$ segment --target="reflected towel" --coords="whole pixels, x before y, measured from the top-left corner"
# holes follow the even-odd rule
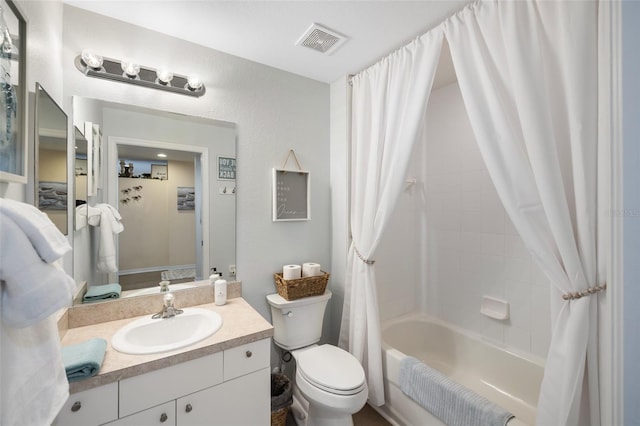
[[[117,272],[116,251],[114,235],[123,231],[124,227],[121,221],[121,216],[115,208],[108,204],[103,203],[95,206],[100,212],[99,216],[93,215],[89,209],[89,217],[88,221],[91,226],[100,226],[100,240],[98,248],[98,254],[97,269],[101,272]]]
[[[401,361],[399,381],[402,392],[433,414],[446,424],[450,426],[504,426],[514,416],[499,406],[452,380],[443,374],[412,357],[406,357]]]
[[[93,338],[82,343],[62,347],[62,357],[68,381],[73,382],[82,380],[96,375],[99,371],[103,362],[107,346],[106,340],[101,338]]]
[[[121,291],[121,286],[115,282],[111,284],[92,286],[89,287],[83,297],[83,303],[89,303],[112,299],[116,299],[120,297]]]

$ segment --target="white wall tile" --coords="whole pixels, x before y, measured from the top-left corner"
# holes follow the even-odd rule
[[[545,356],[550,341],[549,296],[549,281],[534,263],[530,254],[508,218],[478,151],[465,114],[458,87],[453,85],[435,91],[432,95],[427,113],[429,132],[421,149],[425,164],[425,171],[416,173],[425,175],[424,200],[419,201],[416,193],[414,207],[420,209],[419,213],[407,211],[394,217],[395,224],[392,228],[398,237],[405,238],[408,244],[399,244],[385,249],[391,258],[402,256],[414,258],[418,267],[424,267],[422,292],[399,286],[394,287],[409,296],[394,296],[388,292],[380,292],[386,296],[384,312],[407,312],[401,303],[414,307],[417,294],[424,294],[427,312],[455,325],[480,334],[489,340],[540,356]],[[510,304],[511,316],[508,321],[499,321],[479,314],[483,294],[504,299]],[[426,230],[423,235],[409,227],[420,213],[426,216]],[[381,262],[376,266],[380,276],[387,265]],[[417,234],[426,240],[417,244]],[[410,272],[400,276],[413,276]],[[445,124],[442,117],[448,117]]]

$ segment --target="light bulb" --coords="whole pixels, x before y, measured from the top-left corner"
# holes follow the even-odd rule
[[[172,72],[167,70],[157,70],[156,72],[157,78],[160,83],[165,85],[169,84],[172,80],[174,76]]]
[[[101,68],[103,63],[103,57],[97,54],[89,49],[84,49],[81,55],[82,61],[89,67],[93,69],[97,70]]]
[[[202,82],[199,77],[195,76],[191,76],[193,77],[188,77],[188,81],[187,85],[189,90],[194,91],[199,90],[202,86]]]
[[[122,71],[130,78],[135,78],[138,74],[140,70],[140,65],[137,64],[129,61],[122,61],[121,64]]]

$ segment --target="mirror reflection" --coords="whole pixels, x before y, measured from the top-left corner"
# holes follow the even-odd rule
[[[35,199],[36,206],[45,213],[65,236],[68,232],[68,192],[67,169],[67,116],[40,84],[36,83],[35,104],[35,161],[36,167],[35,174],[36,178]]]
[[[75,203],[76,209],[80,206],[87,204],[87,181],[88,171],[87,148],[87,140],[76,125],[74,133],[74,140],[75,154],[74,165],[75,187]]]
[[[86,277],[88,288],[104,289],[104,300],[160,292],[160,281],[170,280],[172,291],[190,287],[196,281],[207,279],[214,269],[228,280],[235,280],[235,244],[235,180],[218,179],[218,157],[236,158],[236,133],[234,124],[86,98],[74,98],[74,122],[80,129],[88,121],[102,132],[101,164],[91,165],[93,157],[90,153],[86,170],[99,169],[96,195],[88,197],[87,228],[76,230],[76,249],[88,252],[86,262],[76,262],[74,266],[76,277]],[[106,218],[121,232],[105,231],[97,217]]]

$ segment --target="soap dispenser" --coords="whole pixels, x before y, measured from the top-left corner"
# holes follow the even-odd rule
[[[214,284],[214,300],[216,305],[225,305],[227,298],[227,281],[220,275]]]

